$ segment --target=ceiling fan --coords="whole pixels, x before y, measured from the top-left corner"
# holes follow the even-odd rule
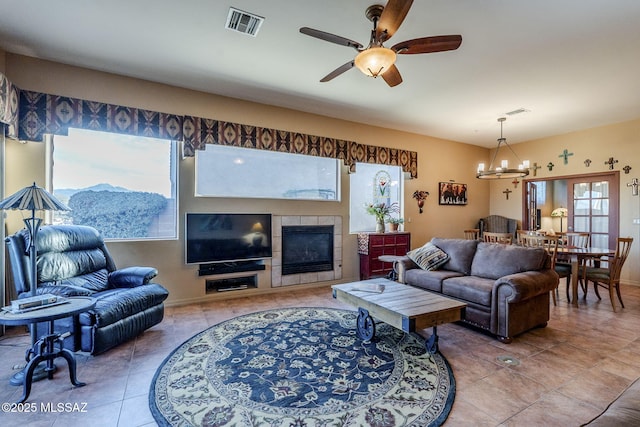
[[[367,8],[365,15],[373,24],[369,45],[365,48],[361,43],[339,36],[307,27],[300,28],[300,33],[340,45],[354,48],[358,53],[354,59],[337,68],[319,81],[327,82],[356,66],[366,75],[373,77],[381,76],[388,85],[392,87],[402,83],[402,78],[395,64],[396,54],[419,54],[455,50],[461,45],[462,39],[461,35],[450,35],[426,37],[409,40],[398,43],[390,48],[383,47],[383,43],[391,38],[403,22],[414,0],[389,0],[385,6],[379,5],[373,5]]]

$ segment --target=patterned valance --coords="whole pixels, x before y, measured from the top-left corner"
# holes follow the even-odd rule
[[[6,124],[5,130],[6,136],[13,137],[13,138],[17,137],[18,125],[19,89],[0,72],[0,122]]]
[[[188,157],[194,156],[196,150],[204,150],[207,144],[217,144],[340,159],[354,172],[356,162],[373,163],[399,166],[413,177],[417,178],[417,152],[362,144],[352,141],[324,137],[191,116],[184,116],[36,92],[18,89],[0,73],[0,122],[7,123],[7,136],[21,140],[42,141],[45,134],[66,135],[70,127],[183,141],[183,154]]]
[[[20,95],[18,138],[22,140],[38,141],[42,140],[44,134],[66,135],[69,128],[75,128],[177,140],[182,140],[182,116],[135,108],[52,95],[29,91],[21,90]]]
[[[366,145],[351,141],[279,130],[229,122],[220,121],[189,116],[184,116],[183,133],[184,140],[183,150],[185,156],[193,156],[195,151],[205,149],[207,144],[217,144],[248,148],[268,150],[296,154],[301,154],[340,159],[348,166],[351,172],[355,172],[355,166],[356,162],[392,165],[402,167],[403,171],[410,173],[413,178],[417,178],[417,152],[383,147]]]

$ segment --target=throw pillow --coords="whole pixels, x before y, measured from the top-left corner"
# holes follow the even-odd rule
[[[449,255],[430,242],[405,254],[424,270],[435,270],[444,264],[449,260]]]

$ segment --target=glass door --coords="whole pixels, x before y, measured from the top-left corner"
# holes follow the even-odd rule
[[[534,231],[540,229],[540,219],[538,213],[539,211],[537,205],[537,184],[534,182],[526,182],[526,201],[527,209],[526,214],[527,222],[527,230]]]
[[[564,231],[589,232],[591,236],[590,246],[597,247],[615,248],[619,232],[619,191],[620,171],[615,171],[592,174],[553,177],[545,178],[536,178],[523,181],[526,191],[523,191],[522,218],[523,229],[536,230],[542,225],[544,230],[554,229],[558,230],[561,226]],[[552,211],[558,207],[567,207],[567,218],[551,218]],[[558,227],[561,220],[563,225]]]
[[[583,232],[590,232],[590,246],[614,248],[618,235],[619,179],[619,174],[611,175],[567,179],[567,198],[571,201],[568,205],[568,231]]]

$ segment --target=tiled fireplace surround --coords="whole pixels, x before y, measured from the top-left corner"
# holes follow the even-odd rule
[[[272,278],[271,276],[272,287],[277,287],[335,280],[342,278],[342,216],[278,216],[274,215],[272,218],[272,229],[273,249],[271,269]],[[286,275],[282,276],[282,226],[295,226],[298,225],[334,225],[334,269],[330,271],[315,272]]]

